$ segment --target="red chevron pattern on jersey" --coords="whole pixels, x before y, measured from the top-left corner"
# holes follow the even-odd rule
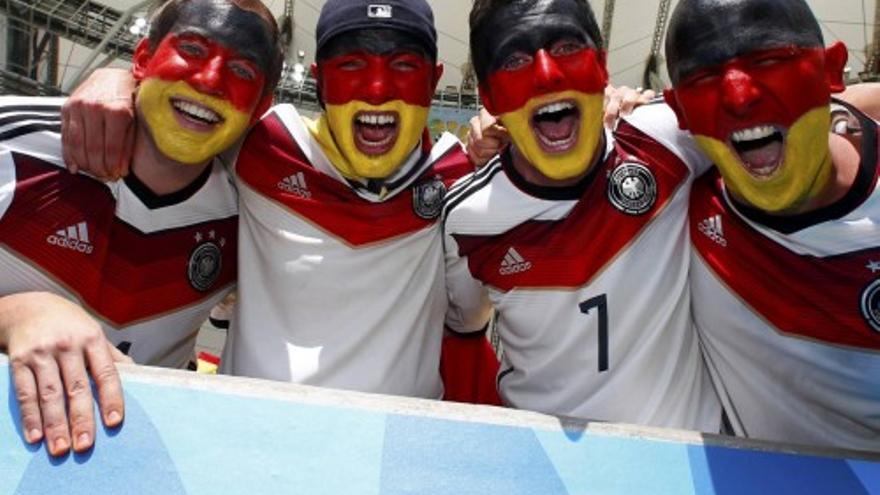
[[[439,177],[447,187],[458,178],[473,169],[461,147],[455,146],[421,174],[422,178],[414,182],[413,187],[385,201],[375,203],[364,200],[348,185],[315,169],[309,162],[296,142],[275,114],[264,118],[251,132],[239,156],[236,172],[241,180],[264,196],[310,221],[326,232],[353,246],[367,245],[421,230],[435,223],[437,219],[424,220],[413,212],[413,188]],[[289,176],[301,173],[308,187],[308,195],[301,189],[279,188],[279,183]],[[425,152],[430,151],[429,139],[424,138]]]
[[[786,334],[827,343],[880,351],[880,332],[872,328],[862,314],[860,307],[863,294],[869,286],[880,279],[880,247],[826,258],[797,254],[754,230],[729,207],[723,196],[720,176],[714,170],[696,182],[692,191],[690,218],[691,239],[699,254],[719,279],[745,303],[777,329]],[[711,230],[700,226],[707,218],[722,226],[722,237],[705,234],[719,231],[717,227]]]
[[[115,199],[108,189],[99,182],[81,175],[71,175],[65,170],[32,157],[14,153],[17,182],[14,200],[0,222],[0,244],[75,294],[96,314],[117,327],[126,326],[144,319],[152,318],[201,301],[234,282],[237,269],[237,217],[152,233],[142,233],[115,216]],[[213,272],[217,255],[220,262],[219,274]]]
[[[455,234],[455,239],[460,248],[460,256],[468,258],[468,266],[475,278],[502,291],[530,287],[582,287],[605,268],[660,213],[690,173],[686,165],[674,154],[660,144],[629,124],[622,122],[618,128],[614,149],[569,215],[558,221],[528,221],[487,241],[487,237]],[[617,209],[607,198],[610,177],[615,168],[623,162],[637,162],[647,167],[654,176],[657,186],[657,198],[651,209],[640,215],[627,214]],[[499,268],[510,247],[531,264],[531,269],[516,273],[500,273]]]

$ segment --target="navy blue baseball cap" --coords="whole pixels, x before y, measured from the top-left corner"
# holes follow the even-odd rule
[[[425,0],[327,0],[320,13],[316,31],[316,38],[317,53],[328,42],[338,35],[355,30],[362,29],[390,28],[407,32],[424,41],[429,53],[435,61],[437,57],[436,34],[432,9]]]

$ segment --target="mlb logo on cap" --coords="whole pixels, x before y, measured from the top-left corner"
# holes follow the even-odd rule
[[[392,18],[392,6],[387,4],[372,4],[368,6],[368,11],[367,13],[369,18]]]

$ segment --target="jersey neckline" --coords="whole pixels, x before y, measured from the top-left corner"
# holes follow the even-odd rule
[[[175,205],[186,201],[196,194],[207,182],[212,173],[214,166],[214,160],[209,164],[200,174],[195,180],[181,189],[172,193],[160,195],[154,192],[136,176],[134,172],[128,174],[124,179],[124,183],[132,192],[147,208],[151,210]]]
[[[593,165],[591,170],[580,180],[576,183],[568,186],[542,186],[527,181],[513,165],[513,161],[511,153],[512,143],[502,150],[500,157],[503,169],[511,183],[524,193],[540,199],[551,200],[579,200],[598,175],[598,171],[607,160],[608,152],[608,144],[604,142],[602,148],[605,152]],[[606,133],[603,139],[608,139]]]

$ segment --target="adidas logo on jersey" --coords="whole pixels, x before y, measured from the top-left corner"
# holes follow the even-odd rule
[[[720,215],[716,215],[701,221],[698,225],[698,230],[721,246],[726,247],[728,243],[724,236],[722,224],[722,219]]]
[[[303,173],[301,171],[284,178],[278,182],[277,187],[282,190],[303,198],[311,198],[312,195],[307,186]]]
[[[66,229],[61,229],[52,234],[47,237],[47,241],[49,244],[73,250],[81,253],[90,254],[94,251],[89,239],[87,223],[83,221],[75,225],[68,226]]]
[[[510,275],[524,272],[532,268],[532,263],[526,260],[512,247],[510,247],[501,263],[499,271],[500,275]]]

